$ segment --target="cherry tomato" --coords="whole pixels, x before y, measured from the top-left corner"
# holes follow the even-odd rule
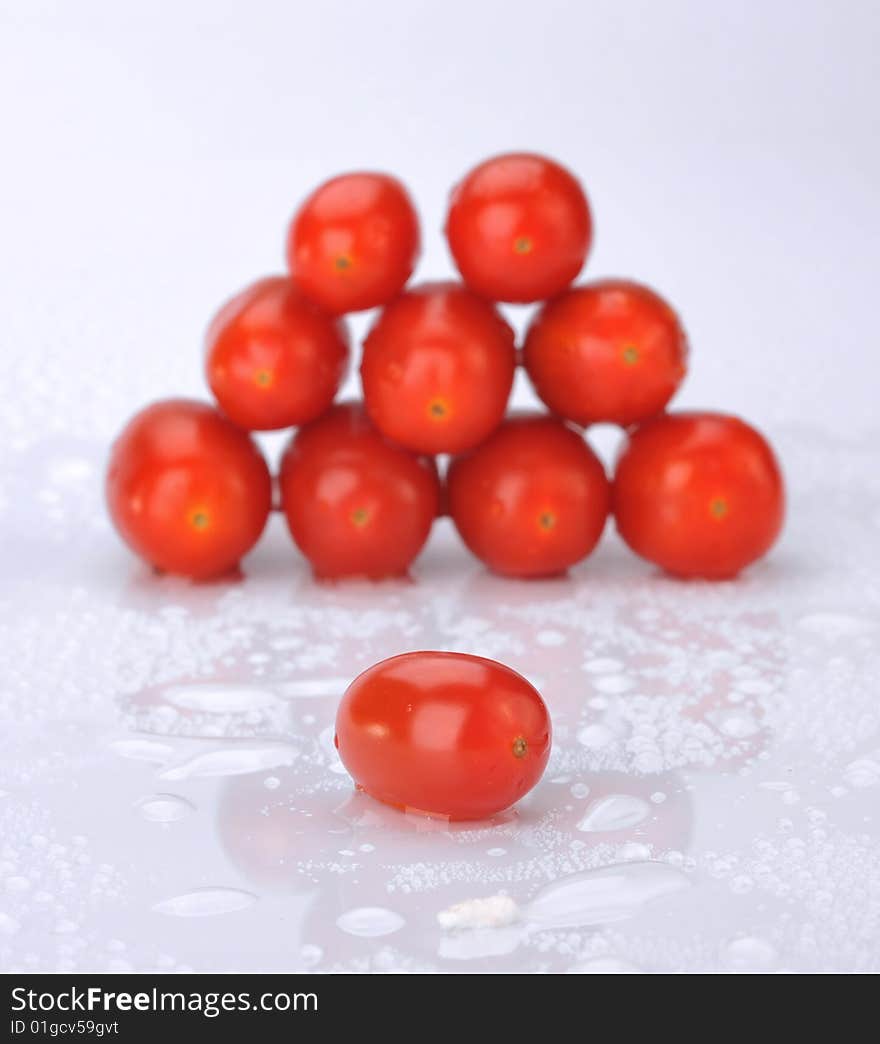
[[[336,719],[336,743],[341,759],[359,787],[377,800],[401,808],[456,820],[485,819],[511,806],[538,782],[547,763],[551,742],[551,725],[547,708],[537,691],[520,675],[500,663],[480,657],[455,653],[426,651],[398,655],[372,666],[352,682],[341,700]]]
[[[541,414],[508,419],[486,442],[471,453],[454,459],[448,469],[447,482],[450,514],[466,546],[494,572],[519,577],[539,577],[561,573],[588,555],[596,545],[604,528],[609,509],[609,485],[602,464],[583,438],[563,422]]]
[[[420,236],[417,216],[406,189],[393,177],[377,173],[351,173],[336,177],[322,184],[302,205],[293,218],[287,244],[288,263],[294,280],[306,295],[331,315],[358,311],[385,304],[401,290],[412,273],[419,252]]]
[[[226,303],[209,326],[206,341],[206,375],[212,391],[225,414],[239,426],[253,430],[272,430],[300,425],[320,415],[330,406],[345,372],[348,355],[347,333],[341,321],[327,317],[297,289],[289,278],[270,277],[257,282]]]
[[[196,579],[205,579],[227,574],[252,547],[263,531],[271,506],[271,478],[264,459],[252,438],[211,406],[195,401],[179,399],[158,402],[142,410],[129,422],[113,446],[106,479],[106,494],[109,511],[118,532],[134,551],[158,569]]]
[[[684,577],[729,578],[767,552],[780,532],[784,514],[784,491],[781,470],[772,449],[760,433],[736,417],[712,413],[677,413],[658,417],[634,430],[618,461],[613,489],[613,507],[618,531],[633,551],[671,573]]]
[[[292,537],[310,562],[317,577],[363,576],[373,579],[404,575],[427,540],[440,503],[440,487],[434,460],[421,458],[388,442],[370,422],[358,403],[336,405],[329,413],[299,430],[282,458],[280,482],[283,507]]]
[[[688,348],[686,336],[676,313],[654,291],[631,281],[615,279],[575,288],[545,304],[529,327],[524,347],[524,365],[540,398],[553,411],[582,425],[606,421],[628,426],[662,412],[685,375]]]
[[[493,305],[456,283],[428,284],[401,295],[385,308],[365,340],[361,371],[366,409],[376,426],[391,439],[411,449],[429,454],[459,452],[477,445],[501,423],[512,385],[516,361],[513,332]]]
[[[494,300],[526,303],[541,300],[562,292],[577,276],[584,264],[591,243],[592,223],[588,202],[580,184],[570,172],[551,160],[534,154],[514,153],[494,157],[474,168],[452,192],[446,225],[446,234],[454,260],[465,282],[476,292]]]

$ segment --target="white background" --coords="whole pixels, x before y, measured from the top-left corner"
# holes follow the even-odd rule
[[[0,970],[880,971],[880,703],[880,462],[876,448],[880,234],[880,6],[870,2],[492,2],[0,2]],[[130,414],[151,398],[202,391],[201,333],[220,301],[257,277],[282,269],[285,227],[298,200],[321,179],[349,168],[386,168],[409,183],[424,218],[423,278],[452,272],[440,231],[449,186],[480,158],[508,148],[549,152],[584,178],[598,232],[586,276],[629,275],[654,286],[680,310],[692,339],[692,369],[677,404],[740,412],[773,438],[788,476],[790,515],[781,546],[733,584],[681,584],[659,576],[607,534],[598,552],[564,579],[531,584],[490,578],[440,523],[409,584],[317,586],[277,520],[244,566],[245,581],[198,586],[153,576],[122,547],[106,520],[100,486],[109,442]],[[449,648],[501,658],[538,683],[554,716],[554,754],[544,781],[513,813],[459,830],[397,814],[355,795],[331,745],[336,698],[355,674],[382,657],[416,647]],[[436,915],[452,904],[506,892],[521,915],[514,925],[441,930]]]

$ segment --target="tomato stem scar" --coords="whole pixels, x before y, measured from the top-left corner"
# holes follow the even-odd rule
[[[622,358],[624,363],[628,366],[634,365],[639,359],[639,350],[633,345],[625,345],[622,351]]]
[[[723,518],[728,512],[729,509],[727,501],[721,497],[715,497],[710,503],[710,512],[714,518],[719,519]]]
[[[369,513],[367,509],[361,507],[353,510],[350,516],[352,523],[358,528],[363,528],[369,520]]]
[[[512,750],[513,753],[516,758],[520,758],[524,757],[527,751],[528,747],[527,741],[524,737],[520,736],[513,741]]]

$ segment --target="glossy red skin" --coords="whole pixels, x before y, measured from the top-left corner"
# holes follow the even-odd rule
[[[545,304],[533,321],[525,338],[523,362],[540,399],[554,412],[581,425],[606,422],[628,426],[659,414],[669,402],[685,375],[688,352],[687,338],[677,315],[664,300],[648,288],[627,280],[613,279],[574,288]]]
[[[319,186],[306,200],[294,216],[288,235],[287,250],[288,265],[294,280],[308,297],[330,314],[354,312],[385,304],[401,290],[413,271],[420,250],[420,235],[417,215],[405,187],[393,177],[379,173],[350,173],[333,178]]]
[[[472,170],[453,190],[445,230],[452,255],[464,280],[474,291],[494,300],[524,303],[546,299],[563,291],[578,275],[586,259],[592,241],[592,221],[588,201],[580,184],[570,172],[550,159],[535,154],[511,153],[489,159]]]
[[[426,542],[440,505],[440,485],[434,460],[422,458],[388,442],[369,421],[359,404],[342,404],[296,433],[283,456],[280,475],[282,504],[293,539],[310,562],[316,575],[326,579],[356,576],[378,579],[404,575]]]
[[[466,546],[494,572],[513,577],[543,577],[562,573],[592,552],[604,529],[610,506],[609,484],[601,462],[582,437],[561,421],[542,414],[511,418],[474,452],[454,459],[447,470],[447,487],[450,514]]]
[[[613,488],[613,508],[618,531],[633,551],[676,576],[729,579],[767,552],[780,534],[785,511],[783,479],[774,451],[760,433],[736,417],[712,413],[673,413],[652,420],[633,431],[618,461]]]
[[[336,743],[341,759],[359,787],[378,800],[395,807],[456,820],[483,820],[513,805],[539,781],[548,760],[551,742],[551,723],[547,709],[537,691],[520,675],[500,663],[480,657],[448,652],[411,652],[382,661],[355,678],[342,698],[336,718]]]
[[[250,436],[209,405],[184,399],[156,402],[136,415],[126,426],[112,447],[106,480],[106,497],[110,515],[120,535],[137,554],[162,571],[197,579],[209,579],[231,572],[260,537],[271,509],[272,481],[264,458]]]
[[[501,423],[511,390],[516,362],[513,332],[493,305],[456,283],[437,283],[420,286],[399,296],[385,308],[366,338],[361,366],[364,400],[371,419],[385,435],[407,448],[424,453],[457,453],[479,444]]]
[[[304,424],[322,414],[331,405],[345,373],[349,349],[345,324],[324,314],[294,286],[288,277],[263,278],[228,301],[212,321],[207,332],[205,366],[208,383],[224,413],[239,426],[252,430],[274,430]]]

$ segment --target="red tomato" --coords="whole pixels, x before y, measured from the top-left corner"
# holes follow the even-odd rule
[[[552,729],[547,708],[537,691],[521,675],[495,661],[476,656],[444,652],[412,652],[381,661],[355,679],[344,694],[336,717],[336,743],[341,759],[359,787],[378,800],[400,808],[458,820],[484,819],[504,810],[525,795],[539,780],[548,761]]]
[[[635,553],[681,577],[729,578],[766,553],[779,535],[784,515],[783,480],[776,457],[763,435],[738,418],[712,413],[677,413],[659,417],[634,430],[618,461],[613,490],[613,505],[618,531]]]
[[[485,161],[469,173],[453,190],[446,225],[446,234],[454,260],[466,283],[478,293],[495,300],[525,303],[549,298],[565,289],[581,271],[592,241],[592,222],[588,202],[579,181],[563,167],[545,157],[526,153],[501,155]]]
[[[336,177],[322,184],[302,205],[293,218],[288,237],[287,252],[289,267],[295,281],[307,295],[326,311],[333,314],[364,310],[386,303],[401,290],[412,273],[419,252],[420,238],[417,214],[402,183],[387,175],[376,173],[352,173]]]
[[[540,577],[561,573],[592,552],[600,537],[609,511],[609,486],[602,464],[584,439],[563,422],[547,416],[537,415],[511,418],[476,450],[451,462],[447,477],[450,515],[467,547],[495,572],[518,577]]]
[[[282,458],[280,478],[282,501],[290,532],[318,577],[364,576],[373,579],[404,575],[427,540],[440,503],[440,487],[435,464],[387,442],[369,421],[359,404],[343,404],[298,431]]]
[[[524,365],[540,398],[551,410],[582,425],[606,421],[628,426],[662,412],[685,375],[688,347],[685,333],[675,312],[652,290],[627,280],[606,280],[571,290],[545,304],[529,327],[524,347]]]
[[[158,402],[138,413],[127,425],[112,448],[106,480],[106,496],[111,517],[121,536],[134,551],[158,569],[196,579],[212,578],[232,570],[260,537],[271,507],[272,483],[265,460],[251,437],[207,404],[181,399]]]
[[[492,305],[456,283],[428,284],[403,294],[385,308],[366,338],[361,367],[365,404],[373,422],[386,436],[413,450],[431,454],[457,452],[472,448],[488,436],[502,421],[513,380],[516,361],[513,332]]]
[[[344,374],[348,356],[348,338],[343,322],[325,316],[285,277],[268,277],[252,285],[225,304],[209,326],[206,339],[206,373],[209,385],[223,411],[238,425],[253,430],[272,430],[300,425],[316,418],[330,406]]]

